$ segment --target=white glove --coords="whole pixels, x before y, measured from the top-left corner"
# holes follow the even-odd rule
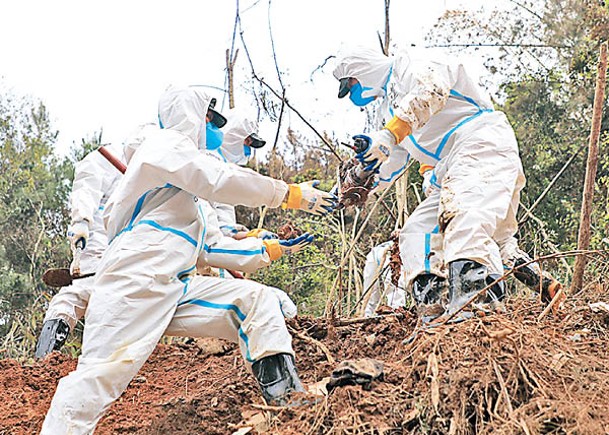
[[[362,152],[357,154],[356,157],[362,164],[365,171],[377,171],[380,165],[388,159],[394,146],[396,145],[396,140],[394,135],[387,129],[383,129],[369,135],[370,143],[367,149]]]
[[[250,230],[242,224],[235,223],[234,226],[231,227],[231,231],[234,233],[241,232],[245,231],[246,232]]]
[[[336,207],[337,199],[336,195],[316,189],[315,187],[320,183],[318,179],[312,181],[304,182],[297,184],[290,184],[288,193],[282,205],[283,209],[299,209],[315,215],[324,215],[332,211]]]
[[[426,171],[423,175],[422,190],[425,196],[429,196],[432,190],[432,186],[431,179],[434,172],[433,169],[431,169]]]
[[[297,308],[293,301],[289,297],[285,292],[279,289],[272,287],[270,287],[279,299],[280,307],[283,314],[285,318],[294,318],[297,314]]]
[[[314,241],[314,236],[307,233],[306,233],[294,238],[286,240],[271,239],[262,240],[270,259],[274,261],[278,259],[283,255],[291,255],[303,249]]]
[[[241,240],[247,237],[248,237],[248,235],[249,229],[246,227],[240,224],[236,224],[233,226],[225,226],[221,227],[221,230],[229,229],[228,234],[225,234],[225,231],[222,231],[224,234],[235,239],[236,240]]]
[[[71,249],[75,252],[77,248],[85,249],[89,236],[89,225],[87,221],[79,221],[72,223],[68,229],[67,235],[71,245]]]

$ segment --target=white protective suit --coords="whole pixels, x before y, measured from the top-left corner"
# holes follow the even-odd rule
[[[188,272],[181,278],[185,285],[184,292],[174,316],[165,333],[170,336],[213,337],[222,338],[239,344],[242,355],[248,365],[264,357],[279,353],[294,354],[291,345],[291,338],[285,325],[284,317],[294,317],[297,309],[284,291],[249,280],[216,278],[198,275],[192,277]],[[271,262],[261,239],[250,237],[238,240],[223,235],[219,227],[213,207],[202,200],[202,207],[206,221],[205,241],[197,263],[198,267],[207,266],[253,272],[262,267],[268,266]]]
[[[392,273],[389,267],[390,259],[390,252],[393,242],[388,241],[374,247],[367,255],[363,275],[363,280],[364,290],[370,289],[370,296],[364,312],[365,317],[369,317],[373,316],[381,301],[381,297],[384,295],[388,305],[392,308],[397,308],[405,306],[405,291],[401,288],[395,286],[392,282]]]
[[[199,198],[254,207],[264,205],[278,208],[288,191],[288,184],[233,165],[221,164],[199,152],[198,143],[205,143],[205,116],[211,98],[198,88],[170,89],[162,95],[159,105],[159,117],[165,129],[147,133],[141,145],[135,150],[126,149],[128,169],[108,202],[104,217],[110,243],[101,260],[87,311],[81,356],[76,370],[60,380],[42,428],[42,434],[83,434],[92,432],[103,413],[122,392],[146,360],[169,325],[179,306],[201,305],[187,301],[200,299],[208,303],[208,309],[225,310],[215,324],[230,327],[247,337],[246,355],[254,361],[271,351],[292,353],[288,333],[277,343],[261,345],[253,344],[259,325],[249,323],[264,291],[260,284],[200,277],[188,280],[205,245],[206,228],[203,208]],[[237,289],[241,285],[247,290],[241,300],[225,305],[221,301],[224,288]],[[275,319],[282,319],[279,304],[275,304]],[[205,298],[200,298],[200,291],[204,291]],[[206,284],[195,285],[200,280]]]
[[[404,226],[400,235],[401,254],[406,283],[409,287],[416,275],[430,273],[446,277],[446,263],[465,258],[487,266],[489,274],[502,274],[502,263],[497,241],[512,238],[517,230],[516,213],[525,179],[513,130],[503,113],[494,110],[490,99],[467,73],[463,65],[409,57],[406,51],[391,58],[373,50],[361,48],[340,58],[334,73],[335,78],[352,77],[358,79],[364,89],[363,96],[376,96],[384,99],[380,106],[387,108],[386,122],[394,115],[411,126],[413,132],[395,147],[404,150],[419,162],[435,166],[435,174],[441,189],[430,195],[417,207]],[[389,159],[381,167],[381,173],[392,173],[405,165],[407,158],[393,149]]]
[[[226,114],[227,122],[222,129],[224,136],[221,146],[214,150],[205,150],[208,154],[224,162],[229,162],[241,166],[247,165],[248,158],[245,154],[244,149],[244,140],[250,135],[254,133],[258,134],[258,124],[254,117],[238,109],[232,109]],[[236,220],[235,207],[230,204],[225,204],[214,202],[211,204],[215,208],[218,218],[220,228],[225,235],[230,236],[236,234],[239,230]]]
[[[122,175],[101,153],[93,151],[76,164],[74,182],[70,200],[72,222],[83,220],[92,222],[87,246],[81,256],[81,266],[83,273],[95,272],[103,253],[108,245],[108,241],[102,218],[105,205]],[[265,251],[261,240],[250,238],[242,243],[225,236],[220,232],[216,210],[203,200],[206,221],[205,248],[199,258],[198,263],[201,267],[206,264],[221,267],[238,267],[251,272],[270,265],[271,261]],[[71,285],[60,290],[51,300],[44,321],[60,318],[68,322],[72,331],[78,320],[83,317],[88,304],[94,281],[94,277],[78,279]],[[140,126],[127,140],[125,146],[106,145],[107,150],[125,164],[124,146],[137,147],[143,139],[146,131],[158,130],[158,126],[150,123]],[[276,288],[271,288],[279,301],[281,310],[285,317],[292,318],[297,314],[297,308],[284,291]],[[207,333],[216,336],[213,329]],[[202,333],[194,331],[197,336]],[[185,335],[172,333],[170,335]]]
[[[108,241],[102,218],[105,205],[121,176],[120,172],[99,152],[93,151],[75,165],[75,172],[72,190],[70,198],[70,211],[71,223],[85,221],[89,223],[89,235],[86,247],[81,254],[80,263],[81,273],[95,272],[103,253],[108,245]],[[85,311],[93,285],[94,277],[75,280],[70,286],[62,288],[51,300],[45,316],[44,321],[61,318],[69,324],[71,331],[75,326],[77,321],[84,316]],[[105,147],[115,156],[124,163],[125,159],[122,145],[109,145]]]
[[[503,234],[504,238],[496,241],[499,248],[504,270],[511,270],[514,266],[516,259],[530,259],[529,255],[524,251],[519,248],[517,239],[513,235]],[[426,196],[430,196],[433,194],[439,194],[441,187],[440,183],[435,173],[435,169],[432,168],[430,173],[425,175],[429,177],[429,186],[424,186],[423,192]]]

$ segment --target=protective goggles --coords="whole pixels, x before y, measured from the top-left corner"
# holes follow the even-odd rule
[[[221,128],[227,123],[227,119],[224,116],[214,109],[216,103],[216,99],[212,98],[209,105],[207,115],[207,120],[216,126],[216,127]]]
[[[342,98],[346,96],[350,91],[351,87],[350,80],[349,76],[344,78],[340,79],[339,87],[338,98]]]
[[[256,133],[252,133],[247,137],[245,141],[245,145],[251,146],[253,148],[257,148],[255,149],[262,148],[266,143],[266,141],[265,141],[259,137]]]

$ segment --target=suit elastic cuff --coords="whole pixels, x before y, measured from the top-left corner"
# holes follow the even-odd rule
[[[287,196],[282,204],[282,209],[296,209],[300,208],[300,204],[302,199],[302,190],[300,186],[296,184],[291,184],[288,186],[289,190]]]
[[[433,169],[433,166],[431,165],[425,164],[421,164],[419,168],[419,173],[421,176],[428,171]]]
[[[271,261],[275,261],[281,257],[283,253],[278,240],[264,240],[263,243],[266,249],[267,254],[268,254]]]

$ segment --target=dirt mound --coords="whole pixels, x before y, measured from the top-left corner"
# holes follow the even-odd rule
[[[543,307],[537,300],[516,298],[509,301],[507,313],[481,318],[420,332],[412,343],[403,344],[404,338],[411,336],[416,324],[415,316],[406,310],[368,321],[333,321],[305,318],[290,322],[301,377],[306,385],[321,384],[341,360],[369,357],[384,362],[384,378],[365,389],[358,385],[335,388],[330,395],[308,405],[274,409],[264,406],[255,382],[245,369],[235,346],[191,340],[185,343],[159,346],[118,402],[113,405],[99,424],[96,433],[165,434],[241,434],[262,432],[287,434],[428,433],[563,433],[596,434],[609,433],[609,346],[609,305],[591,305],[592,301],[608,303],[607,289],[597,287],[583,296],[567,301],[563,316],[542,315]],[[75,367],[75,360],[55,354],[43,362],[25,365],[10,360],[0,361],[0,383],[3,399],[0,403],[0,434],[31,434],[39,430],[58,380]],[[305,397],[312,403],[314,395]]]

